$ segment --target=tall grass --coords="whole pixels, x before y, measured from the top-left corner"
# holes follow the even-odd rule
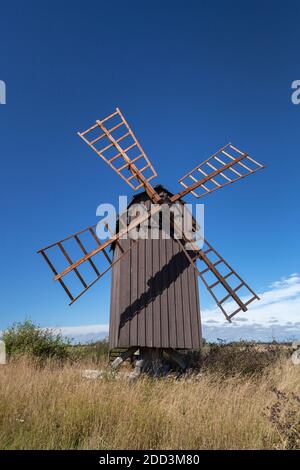
[[[81,369],[86,366],[79,363],[58,366],[51,362],[43,368],[37,367],[31,360],[19,358],[0,368],[0,449],[243,449],[288,448],[289,444],[278,423],[274,421],[274,407],[278,399],[273,390],[279,390],[287,394],[300,394],[299,370],[286,359],[281,359],[267,367],[259,375],[235,374],[231,376],[225,375],[220,371],[205,370],[200,376],[179,379],[169,378],[157,380],[143,378],[134,383],[121,379],[107,377],[100,380],[91,381],[81,377]],[[293,415],[293,419],[299,422],[299,408]],[[285,416],[291,416],[286,409]]]

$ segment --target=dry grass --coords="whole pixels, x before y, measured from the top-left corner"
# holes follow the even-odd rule
[[[279,390],[287,394],[300,394],[299,369],[285,359],[280,359],[262,372],[259,376],[236,375],[228,377],[216,372],[207,371],[197,378],[151,380],[147,378],[140,379],[135,383],[109,378],[93,381],[81,378],[80,370],[87,365],[80,364],[66,365],[62,368],[51,364],[43,368],[37,368],[31,361],[20,359],[0,368],[0,449],[243,449],[288,448],[290,444],[279,426],[290,427],[290,422],[280,423],[280,415],[274,423],[274,405],[278,399],[272,390]],[[299,424],[299,409],[292,411],[285,410],[285,416],[292,416]],[[289,406],[286,401],[280,407]]]

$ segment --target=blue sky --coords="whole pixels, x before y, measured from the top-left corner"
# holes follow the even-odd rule
[[[110,113],[119,105],[160,175],[156,180],[176,192],[179,178],[230,140],[268,167],[264,171],[204,198],[206,237],[259,293],[277,292],[288,283],[298,286],[299,257],[299,139],[300,105],[291,104],[292,82],[300,78],[299,48],[300,38],[300,4],[294,0],[279,4],[269,1],[238,2],[178,1],[113,2],[95,1],[66,3],[55,1],[29,1],[2,4],[0,23],[0,79],[7,83],[7,105],[0,105],[1,207],[2,221],[0,283],[1,287],[0,330],[28,316],[43,326],[107,325],[109,305],[109,277],[99,283],[71,308],[62,289],[52,281],[47,267],[35,252],[39,248],[96,222],[96,206],[102,202],[116,203],[119,194],[132,194],[130,189],[81,142],[76,133]],[[287,322],[300,322],[299,295],[297,288],[287,299],[293,306],[277,305],[278,311],[267,311],[264,326],[274,314],[283,332]],[[201,288],[204,317],[221,321],[210,300]],[[294,336],[300,335],[300,328],[295,324]],[[258,325],[260,312],[255,310]],[[208,323],[203,336],[210,331]]]

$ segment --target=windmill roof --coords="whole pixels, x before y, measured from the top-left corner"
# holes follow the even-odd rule
[[[146,201],[149,200],[149,196],[148,196],[146,191],[141,191],[140,193],[134,194],[132,198],[127,207],[129,207],[128,208],[134,204],[138,204]],[[161,184],[157,184],[154,188],[158,194],[162,196],[166,195],[170,197],[174,195],[174,194],[167,189]],[[119,230],[119,216],[116,221],[116,232],[120,231]],[[115,246],[115,243],[112,243],[110,249],[110,250],[114,250]],[[180,199],[176,202],[183,203],[185,202]],[[193,219],[194,221],[194,216]]]
[[[145,201],[149,199],[149,197],[146,192],[147,191],[141,191],[140,193],[134,194],[128,206],[129,207],[133,204],[134,204]],[[173,196],[173,193],[171,192],[167,189],[161,184],[157,184],[154,188],[156,192],[160,193],[159,194],[163,193],[169,196]]]

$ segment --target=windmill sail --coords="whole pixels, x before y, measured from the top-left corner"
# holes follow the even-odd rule
[[[264,168],[264,165],[260,164],[246,153],[243,152],[229,143],[214,154],[198,166],[182,177],[178,182],[185,188],[173,197],[173,202],[190,193],[197,198],[199,198],[248,176]]]
[[[114,264],[118,262],[134,247],[138,240],[131,244],[128,250],[123,250],[119,242],[119,240],[154,214],[159,211],[159,206],[153,206],[149,211],[136,218],[128,225],[121,225],[120,231],[115,234],[106,224],[110,238],[101,243],[96,233],[96,225],[91,226],[43,248],[38,251],[44,258],[54,275],[54,280],[59,282],[71,300],[70,305],[80,297],[111,269]],[[120,247],[120,255],[116,258],[112,259],[108,253],[110,246],[115,243]]]
[[[142,148],[121,112],[117,107],[115,112],[109,116],[101,120],[97,120],[95,124],[88,129],[82,132],[78,132],[79,136],[134,190],[149,186],[149,182],[157,175],[149,159]]]
[[[94,251],[101,245],[95,231],[96,225],[87,228],[43,248],[38,251],[43,257],[54,274],[56,279],[62,286],[71,300],[71,304],[74,302],[111,268],[113,261],[104,247],[92,257],[87,258],[81,267],[75,267],[66,279],[57,278],[60,271],[70,267],[74,262],[74,258],[85,256],[91,251],[91,245]],[[95,255],[102,253],[102,258]]]
[[[157,174],[148,158],[118,107],[115,112],[101,120],[97,120],[92,126],[78,134],[84,142],[134,190],[144,189],[153,205],[143,214],[133,218],[129,223],[119,227],[118,233],[109,232],[106,240],[101,242],[97,237],[95,225],[85,229],[39,250],[54,275],[54,280],[59,282],[73,303],[89,289],[131,250],[139,243],[138,241],[122,244],[122,240],[132,229],[137,228],[160,210],[161,206],[166,200],[170,206],[189,193],[199,198],[248,176],[265,167],[236,147],[229,143],[184,176],[179,181],[183,189],[175,195],[170,194],[162,198],[157,190],[150,183]],[[184,251],[186,259],[183,255],[186,264],[188,259],[228,321],[240,311],[246,311],[249,304],[259,297],[206,240],[201,248],[194,247],[194,242],[184,235],[176,240],[176,249]],[[180,232],[175,219],[171,217],[170,221],[175,232]],[[109,248],[116,244],[118,248],[112,258],[109,253]],[[149,255],[149,267],[153,257]],[[128,250],[122,247],[128,245]]]
[[[247,311],[248,305],[256,299],[260,299],[252,289],[218,252],[212,246],[206,239],[201,249],[187,250],[179,240],[179,242],[182,248],[209,292],[228,321],[240,311]]]

